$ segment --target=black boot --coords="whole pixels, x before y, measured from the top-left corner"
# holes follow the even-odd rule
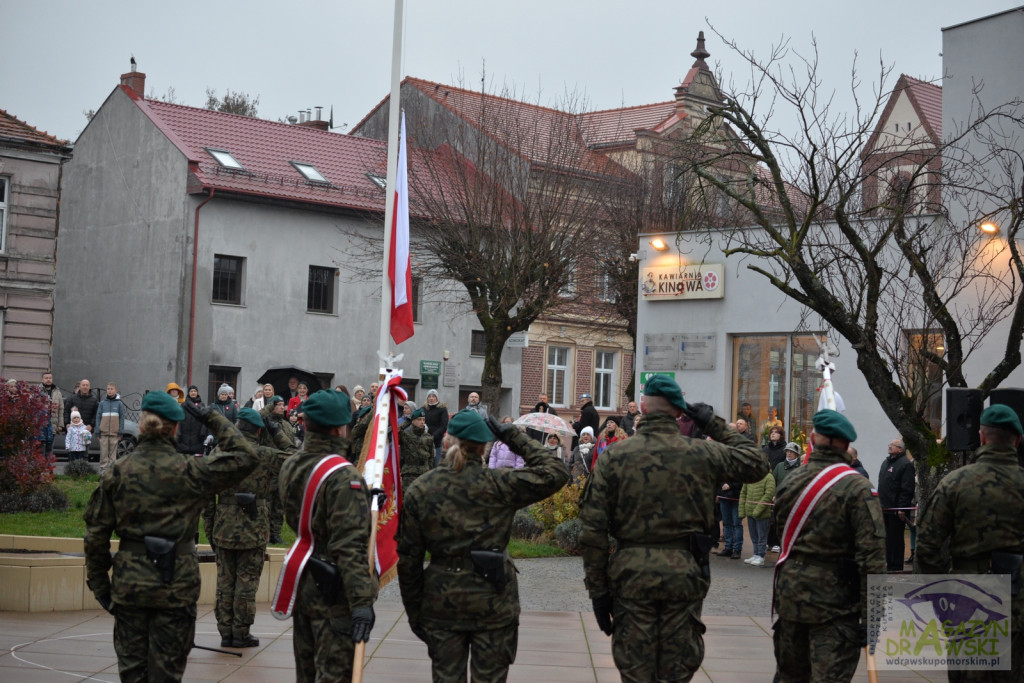
[[[248,635],[241,638],[235,638],[233,641],[231,646],[235,648],[242,648],[255,647],[259,646],[259,639],[250,635]]]
[[[232,647],[233,640],[231,636],[222,636],[221,643],[222,648]]]

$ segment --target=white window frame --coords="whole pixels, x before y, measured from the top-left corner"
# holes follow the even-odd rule
[[[576,283],[577,271],[575,265],[572,265],[567,268],[568,272],[568,276],[564,285],[558,290],[558,295],[563,298],[574,298],[576,295]]]
[[[598,277],[598,299],[603,302],[608,303],[615,303],[616,297],[612,284],[612,275],[606,268]]]
[[[11,176],[0,176],[0,180],[3,181],[0,193],[0,253],[6,253],[7,241],[7,226],[9,210],[9,200],[11,184]]]
[[[569,388],[572,348],[568,346],[549,345],[546,350],[545,380],[546,392],[550,398],[550,405],[558,407],[568,407],[571,396]],[[557,358],[559,350],[565,352],[563,361],[559,363]],[[556,356],[553,363],[552,356],[553,350]],[[559,388],[561,395],[559,401]]]
[[[310,182],[320,184],[329,184],[328,179],[312,164],[304,162],[290,161],[291,165]]]
[[[616,373],[616,360],[617,352],[613,350],[601,349],[594,349],[594,389],[593,396],[595,409],[616,410],[616,394],[617,390]],[[611,357],[611,367],[600,367],[599,358]],[[605,392],[603,382],[607,382],[607,391]]]
[[[218,163],[222,167],[230,170],[245,171],[245,167],[234,157],[232,153],[226,150],[214,148],[204,148]]]

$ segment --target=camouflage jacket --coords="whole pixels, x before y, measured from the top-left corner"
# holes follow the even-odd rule
[[[341,575],[341,589],[338,602],[329,605],[315,585],[308,567],[301,576],[295,610],[312,618],[347,618],[353,608],[371,606],[377,595],[378,579],[369,571],[368,547],[371,523],[369,489],[353,462],[353,466],[337,470],[321,484],[313,510],[311,523],[314,545],[314,556],[335,564]],[[349,459],[351,442],[345,438],[307,432],[302,450],[286,460],[279,475],[279,487],[285,519],[291,528],[297,531],[300,509],[311,471],[327,455],[336,454]]]
[[[142,542],[144,536],[152,535],[174,540],[179,543],[191,543],[197,530],[199,517],[208,497],[244,479],[258,463],[254,450],[238,430],[219,413],[212,412],[207,425],[218,439],[223,451],[219,455],[201,458],[179,453],[174,439],[142,437],[133,453],[116,461],[101,478],[83,516],[86,523],[84,542],[88,585],[95,595],[111,594],[114,604],[156,608],[180,607],[195,604],[199,596],[200,580],[197,554],[176,556],[172,582],[164,583],[158,571],[142,552],[123,550],[110,559],[110,539],[113,532],[123,540],[130,539]],[[113,566],[112,581],[107,572]]]
[[[820,498],[795,541],[788,559],[776,570],[775,603],[779,617],[793,622],[819,624],[838,617],[858,616],[866,621],[866,581],[870,574],[886,574],[885,553],[885,537],[881,507],[868,479],[858,475],[843,477]],[[799,495],[823,469],[836,463],[849,463],[846,450],[818,446],[810,455],[807,464],[791,471],[777,490],[773,518],[777,528],[782,530]]]
[[[710,586],[684,540],[690,535],[711,533],[714,527],[715,483],[727,480],[758,482],[768,473],[767,461],[760,448],[715,417],[705,431],[715,441],[697,440],[680,435],[677,421],[669,414],[652,413],[645,416],[642,429],[635,436],[610,446],[597,460],[581,499],[580,519],[583,527],[580,538],[587,587],[592,599],[609,594],[633,599],[702,600]],[[609,556],[609,535],[618,541],[618,551]]]
[[[433,439],[425,428],[418,428],[411,425],[400,431],[401,476],[403,477],[403,486],[408,478],[409,482],[433,468],[434,453]]]
[[[236,486],[229,487],[210,499],[203,512],[203,523],[210,543],[217,547],[236,550],[264,547],[269,539],[270,530],[269,513],[269,496],[278,494],[278,475],[284,462],[294,451],[294,447],[280,429],[275,436],[274,447],[258,444],[255,434],[243,433],[243,437],[247,439],[256,451],[260,464],[246,479]],[[256,520],[252,519],[246,511],[237,504],[235,493],[253,493],[256,497]]]
[[[940,574],[951,572],[953,558],[969,560],[997,550],[1015,553],[1024,552],[1024,528],[1020,525],[1024,516],[1024,470],[1018,465],[1016,449],[1008,445],[983,445],[977,451],[978,461],[948,473],[939,483],[919,519],[916,553],[917,568],[921,573]],[[948,539],[948,552],[942,549]]]
[[[289,443],[288,449],[285,450],[296,448],[298,444],[294,427],[286,416],[274,413],[271,406],[265,406],[259,411],[261,416],[273,420],[278,426],[281,432]]]
[[[470,550],[506,550],[516,510],[548,497],[563,487],[568,480],[568,472],[563,461],[520,431],[510,439],[509,446],[526,460],[522,469],[488,469],[480,460],[470,459],[459,472],[445,464],[420,476],[405,493],[398,534],[398,572],[402,599],[410,622],[449,629],[497,628],[516,622],[520,611],[514,565],[506,557],[505,576],[509,580],[502,593],[475,572],[470,559]],[[429,550],[432,563],[424,570],[424,556]]]

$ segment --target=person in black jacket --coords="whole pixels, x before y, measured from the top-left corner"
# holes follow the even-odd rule
[[[99,400],[91,391],[91,384],[89,380],[84,379],[79,382],[78,390],[67,399],[64,404],[64,410],[65,424],[70,424],[71,417],[70,415],[72,408],[77,408],[87,429],[92,432],[99,404]]]
[[[767,458],[770,471],[774,472],[777,466],[787,460],[786,451],[787,444],[784,440],[784,431],[782,427],[776,425],[769,428],[768,441],[762,446],[762,450]],[[772,519],[767,536],[767,546],[776,552],[775,548],[780,546],[779,530]]]
[[[572,425],[574,430],[578,435],[584,427],[591,427],[595,434],[598,433],[600,425],[600,418],[593,404],[592,398],[589,393],[583,393],[578,397],[581,403],[579,419]]]
[[[440,402],[438,392],[434,389],[430,389],[427,394],[424,409],[425,422],[427,430],[433,439],[434,445],[434,468],[439,465],[442,453],[442,441],[447,429],[449,417],[446,404]]]
[[[846,451],[851,455],[852,459],[849,466],[866,478],[870,479],[869,475],[866,469],[859,460],[858,451],[851,444]]]
[[[550,413],[548,414],[557,415],[557,411],[550,406],[547,394],[540,394],[538,397],[538,401],[532,412]]]
[[[888,457],[883,461],[878,480],[878,495],[882,507],[886,536],[886,559],[888,571],[903,571],[905,556],[904,531],[908,509],[912,507],[915,492],[914,465],[906,456],[904,442],[898,438],[891,441],[888,448]]]
[[[205,425],[190,413],[185,411],[185,417],[179,426],[177,442],[177,450],[182,453],[195,455],[204,453],[205,442],[209,433]],[[203,405],[198,387],[194,385],[189,385],[185,401],[200,409]]]

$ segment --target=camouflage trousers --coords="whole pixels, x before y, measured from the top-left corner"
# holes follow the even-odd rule
[[[302,613],[301,604],[297,604],[293,614],[293,649],[296,665],[296,683],[348,683],[352,678],[355,645],[351,637],[350,617],[337,606],[330,608],[340,615],[335,617],[311,617]],[[297,603],[304,598],[300,593]]]
[[[116,606],[113,638],[121,682],[181,681],[186,667],[188,654],[192,647],[195,633],[196,608],[194,604],[187,607],[156,609]]]
[[[267,500],[269,508],[269,517],[270,537],[275,538],[280,537],[283,523],[283,509],[279,493],[277,487],[277,481],[276,479]]]
[[[467,662],[474,682],[501,683],[507,679],[508,669],[515,659],[518,645],[518,622],[501,628],[485,630],[457,631],[423,628],[432,664],[432,675],[434,683],[464,683],[467,679]]]
[[[701,602],[649,600],[615,598],[613,607],[612,655],[623,682],[672,681],[690,681],[701,665],[704,655],[703,633],[707,630],[700,619]]]
[[[781,683],[814,682],[849,682],[855,674],[862,651],[858,641],[858,616],[840,618],[821,624],[808,624],[779,619],[774,626],[774,649],[777,665],[776,680]]]
[[[215,614],[220,635],[226,638],[243,639],[249,635],[250,627],[254,620],[255,610],[255,598],[264,564],[265,547],[237,550],[216,547],[217,579]]]
[[[946,677],[950,683],[1024,683],[1024,629],[1017,623],[1011,623],[1011,670],[949,670]],[[1013,611],[1017,611],[1016,604]],[[1014,598],[1015,603],[1018,598]]]

